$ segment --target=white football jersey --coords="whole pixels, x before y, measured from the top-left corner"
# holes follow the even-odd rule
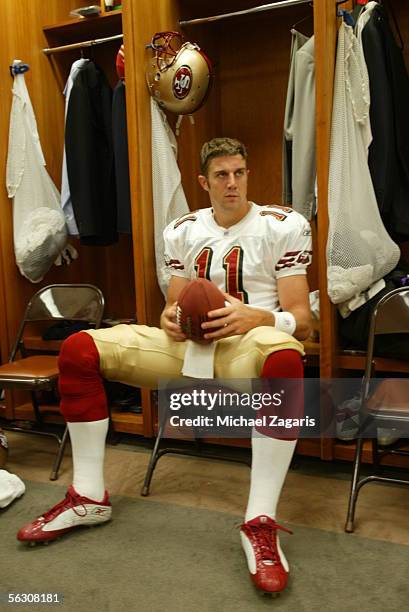
[[[276,206],[260,206],[252,202],[248,214],[238,223],[226,229],[218,225],[214,220],[212,208],[201,209],[184,215],[167,226],[164,233],[166,264],[173,275],[189,279],[203,277],[212,281],[223,291],[251,306],[272,310],[279,310],[277,287],[277,279],[287,276],[305,275],[307,267],[311,261],[311,232],[309,224],[304,217],[293,209]]]

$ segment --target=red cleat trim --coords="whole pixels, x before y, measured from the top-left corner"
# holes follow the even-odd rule
[[[47,542],[53,540],[66,533],[83,525],[95,525],[109,520],[111,516],[111,506],[107,491],[103,500],[99,502],[79,495],[72,486],[70,486],[64,499],[42,515],[19,530],[17,534],[17,540],[25,542]],[[79,520],[74,520],[74,524],[70,525],[66,527],[52,530],[44,530],[44,527],[65,512],[71,510],[77,516]]]
[[[250,573],[250,577],[257,588],[267,593],[277,593],[282,591],[286,588],[289,574],[282,565],[277,545],[277,531],[280,530],[291,534],[291,531],[277,524],[274,520],[267,516],[261,515],[241,525],[240,529],[248,539],[253,549],[256,562],[256,574]]]

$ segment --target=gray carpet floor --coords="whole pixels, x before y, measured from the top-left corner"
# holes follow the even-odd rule
[[[18,542],[15,537],[18,528],[48,508],[65,495],[63,488],[28,481],[26,494],[0,513],[1,552],[0,557],[0,592],[57,592],[64,596],[62,605],[0,605],[1,610],[60,610],[64,612],[118,612],[123,611],[154,612],[237,612],[267,610],[295,612],[357,612],[396,612],[407,609],[409,598],[409,547],[366,539],[356,536],[286,525],[294,530],[293,536],[283,534],[281,540],[291,567],[291,580],[287,590],[276,598],[257,593],[249,579],[237,529],[237,516],[124,497],[113,497],[114,517],[110,523],[93,528],[79,529],[48,545],[27,546]]]

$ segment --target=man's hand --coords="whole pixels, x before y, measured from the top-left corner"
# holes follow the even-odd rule
[[[162,328],[171,339],[177,342],[182,342],[186,340],[186,335],[182,331],[180,327],[176,321],[176,308],[177,302],[175,302],[169,306],[165,307],[161,315],[160,323]]]
[[[244,304],[239,300],[224,292],[225,299],[230,304],[222,308],[208,312],[208,318],[213,320],[201,324],[203,329],[209,331],[203,336],[207,339],[216,340],[231,336],[243,334],[256,327],[264,325],[274,325],[274,315],[267,311],[261,309],[253,308]]]

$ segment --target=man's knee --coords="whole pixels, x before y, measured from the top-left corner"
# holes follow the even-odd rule
[[[256,427],[259,432],[270,437],[292,440],[298,438],[300,429],[299,423],[304,414],[304,383],[303,379],[304,369],[302,357],[297,350],[285,349],[270,354],[265,361],[261,375],[262,379],[260,383],[264,391],[273,395],[278,384],[279,388],[284,389],[282,396],[282,403],[277,408],[273,405],[266,406],[260,409],[258,416],[265,416],[265,423],[273,423],[274,427],[266,426]],[[282,382],[277,383],[278,379]],[[282,422],[286,424],[279,425]]]
[[[84,332],[79,332],[67,338],[62,345],[59,357],[59,389],[61,396],[61,411],[67,421],[91,421],[106,418],[108,414],[105,392],[99,366],[99,355],[94,342],[90,335]]]
[[[90,335],[83,332],[79,332],[68,337],[63,343],[60,352],[58,362],[60,374],[60,383],[65,384],[67,378],[86,378],[91,377],[98,373],[99,375],[99,355],[94,342]]]
[[[303,358],[298,351],[291,349],[283,349],[270,354],[265,360],[261,374],[261,377],[272,378],[302,378],[304,374]]]

